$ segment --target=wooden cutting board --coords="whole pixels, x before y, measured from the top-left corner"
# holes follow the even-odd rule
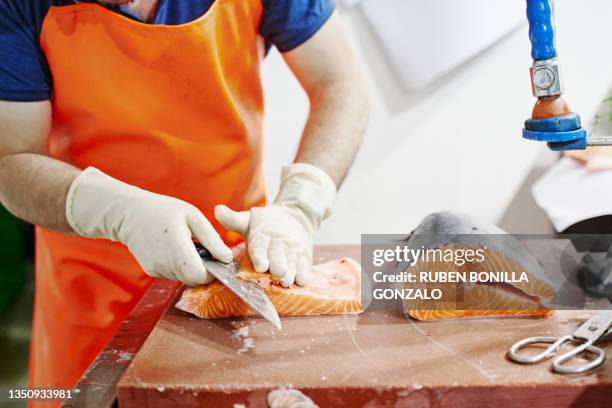
[[[449,407],[608,406],[612,393],[612,361],[608,361],[597,372],[580,376],[562,376],[549,372],[549,362],[531,366],[517,365],[506,360],[506,351],[515,340],[532,335],[560,335],[572,332],[591,313],[585,312],[557,312],[550,318],[493,318],[430,322],[419,322],[404,318],[398,309],[374,306],[361,315],[283,318],[283,329],[280,333],[262,318],[201,320],[170,307],[162,317],[118,383],[119,408],[173,407],[233,407],[235,403],[249,407],[265,407],[268,391],[282,387],[293,387],[301,390],[322,407]],[[359,246],[328,246],[316,248],[316,263],[347,256],[359,260]],[[604,346],[612,355],[612,342]]]

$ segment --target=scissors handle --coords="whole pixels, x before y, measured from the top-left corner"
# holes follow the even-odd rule
[[[581,374],[592,370],[602,365],[606,358],[605,351],[598,347],[583,342],[581,345],[568,352],[561,355],[552,361],[552,370],[561,374]],[[595,357],[584,364],[577,365],[565,366],[563,364],[571,360],[585,351],[592,353]],[[582,341],[580,340],[572,340],[575,341]]]
[[[552,371],[562,374],[581,374],[592,370],[602,365],[606,358],[605,351],[598,347],[594,346],[589,342],[576,338],[571,335],[567,335],[559,338],[546,336],[538,336],[526,338],[513,344],[509,352],[509,358],[516,362],[526,364],[534,364],[545,360],[556,354],[563,345],[569,343],[581,343],[578,346],[554,359],[552,363]],[[591,352],[595,357],[584,364],[567,366],[563,365],[584,352]],[[551,344],[545,350],[538,354],[528,355],[519,352],[523,349],[538,344]]]
[[[571,341],[573,339],[571,335],[561,337],[539,336],[529,337],[516,342],[512,345],[508,354],[509,358],[517,363],[528,364],[534,364],[545,360],[555,354],[564,343]],[[520,353],[520,350],[527,347],[539,344],[552,344],[539,354],[527,355],[523,353]]]

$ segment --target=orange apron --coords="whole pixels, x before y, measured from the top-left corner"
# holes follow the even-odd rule
[[[127,18],[94,4],[80,4],[51,8],[43,24],[40,40],[54,80],[53,125],[49,146],[51,156],[81,168],[93,166],[118,179],[154,192],[179,198],[195,205],[214,223],[213,207],[222,203],[240,211],[265,204],[261,163],[263,98],[259,70],[264,51],[264,41],[258,34],[262,11],[261,0],[217,0],[203,16],[189,23],[173,26],[144,24]],[[151,282],[124,246],[108,241],[69,236],[36,228],[36,293],[30,368],[30,386],[73,386],[121,323]],[[236,243],[239,237],[223,235],[228,244]]]

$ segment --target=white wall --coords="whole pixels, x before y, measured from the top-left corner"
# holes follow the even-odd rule
[[[362,150],[338,198],[334,215],[322,226],[319,243],[359,243],[361,233],[406,233],[430,212],[446,209],[458,210],[494,223],[501,215],[543,148],[540,144],[524,141],[521,137],[522,122],[529,116],[534,100],[531,96],[528,70],[531,63],[527,28],[523,27],[466,65],[424,91],[411,95],[397,95],[385,80],[375,81],[380,54],[355,10],[347,10],[344,14],[350,38],[369,78],[373,100],[371,121]],[[580,113],[585,121],[591,118],[612,81],[612,56],[611,43],[612,3],[608,0],[557,0],[558,46],[565,73],[566,94],[572,108]],[[307,113],[307,99],[277,53],[273,51],[268,57],[263,70],[267,106],[265,163],[269,195],[273,197],[277,189],[280,167],[292,159]]]

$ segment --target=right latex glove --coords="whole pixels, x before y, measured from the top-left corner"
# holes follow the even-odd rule
[[[226,228],[241,234],[247,239],[249,255],[257,272],[264,272],[268,271],[279,280],[282,285],[288,287],[295,282],[303,287],[310,281],[314,240],[321,221],[330,216],[336,193],[336,184],[324,171],[312,165],[304,163],[295,163],[283,168],[280,191],[272,205],[261,208],[253,208],[249,211],[236,212],[223,205],[215,207],[215,217]]]
[[[104,238],[120,242],[127,246],[147,275],[154,277],[162,277],[194,286],[211,282],[214,278],[206,269],[194,246],[192,238],[196,238],[217,259],[223,262],[231,262],[233,256],[232,252],[224,243],[211,224],[197,208],[183,201],[170,197],[149,192],[114,179],[95,168],[89,166],[73,182],[67,195],[66,212],[68,223],[81,236],[92,238]]]

